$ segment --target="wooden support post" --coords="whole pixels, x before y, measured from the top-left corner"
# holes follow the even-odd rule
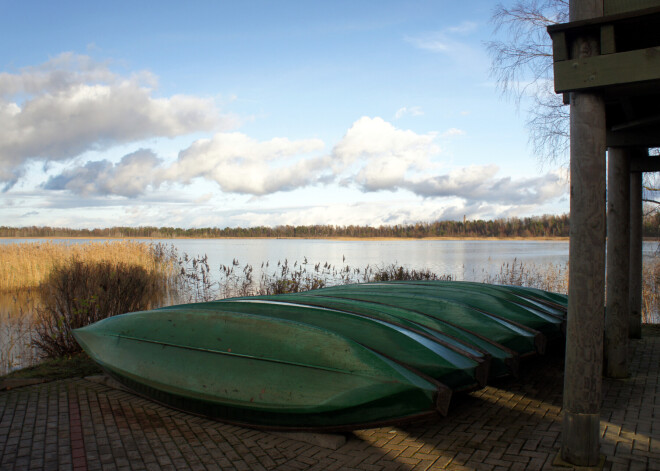
[[[629,291],[630,303],[629,332],[630,338],[641,338],[642,302],[642,224],[643,217],[642,208],[642,172],[632,172],[630,175],[630,268],[630,280]]]
[[[606,130],[604,101],[599,95],[586,93],[572,93],[570,101],[570,179],[570,205],[569,290],[564,390],[561,456],[563,461],[580,466],[595,466],[599,463],[600,409],[602,384],[605,269],[605,173],[606,168],[605,149]],[[603,0],[571,0],[569,7],[570,21],[587,19],[603,15]],[[572,51],[572,58],[589,57],[599,53],[599,37],[581,37],[574,40]]]
[[[629,376],[628,365],[629,308],[630,252],[630,160],[633,153],[630,149],[618,148],[610,148],[608,152],[607,227],[607,285],[605,331],[604,370],[606,376],[612,378],[625,378]]]

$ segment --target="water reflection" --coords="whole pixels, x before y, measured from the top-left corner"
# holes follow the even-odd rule
[[[9,293],[0,291],[0,374],[4,374],[15,369],[32,364],[36,359],[36,352],[31,346],[31,338],[36,308],[38,304],[38,298],[33,290],[25,290]]]

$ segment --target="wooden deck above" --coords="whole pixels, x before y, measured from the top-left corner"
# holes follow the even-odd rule
[[[660,0],[616,1],[605,1],[605,16],[584,21],[572,22],[550,26],[548,30],[553,42],[555,92],[564,94],[568,104],[568,92],[593,92],[602,95],[606,104],[607,128],[607,146],[660,147]],[[589,57],[578,57],[574,51],[577,38],[594,37],[599,48],[598,53]]]

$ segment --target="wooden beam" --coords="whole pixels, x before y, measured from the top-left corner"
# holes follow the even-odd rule
[[[616,132],[620,131],[625,130],[648,127],[654,125],[660,124],[660,113],[655,115],[646,117],[638,119],[634,119],[627,122],[612,126],[611,131]],[[626,110],[627,112],[631,110]]]
[[[553,49],[553,61],[564,61],[569,59],[568,53],[568,49],[565,32],[559,32],[552,35]]]
[[[629,334],[631,338],[641,338],[641,317],[642,295],[642,227],[643,213],[642,209],[643,205],[642,200],[642,174],[639,172],[634,172],[630,174],[630,236],[629,299]]]
[[[607,138],[606,142],[608,147],[643,147],[647,148],[654,147],[660,147],[660,131],[657,126],[652,128],[640,130],[627,130],[615,132],[611,131],[607,131]]]
[[[601,26],[600,35],[601,33],[601,55],[612,54],[616,52],[616,47],[614,25],[612,24],[608,24]]]
[[[611,14],[604,16],[597,16],[592,18],[575,21],[571,21],[567,23],[561,23],[548,26],[547,31],[551,36],[559,32],[570,32],[578,35],[589,34],[588,29],[594,27],[598,27],[603,24],[608,23],[616,24],[616,23],[639,19],[641,17],[650,17],[653,15],[660,15],[660,5],[656,3],[656,6],[652,6],[647,8],[638,8],[621,13]]]
[[[556,93],[594,89],[617,85],[650,81],[660,81],[660,46],[643,49],[617,53],[572,59],[554,63],[554,73],[555,89]]]
[[[643,172],[660,172],[660,156],[650,157],[652,156],[637,155],[632,157],[630,161],[630,172],[640,173]]]
[[[604,11],[605,15],[615,14],[632,11],[640,10],[640,9],[658,6],[660,2],[657,0],[604,0]]]
[[[607,227],[607,282],[605,330],[604,371],[607,377],[619,379],[629,377],[628,367],[629,309],[630,234],[629,230],[630,216],[630,160],[634,153],[633,149],[609,148],[608,153]]]
[[[602,96],[590,93],[572,93],[570,100],[570,201],[569,288],[566,338],[565,373],[563,396],[563,413],[560,457],[564,461],[576,466],[596,466],[600,460],[600,412],[602,387],[605,269],[605,143],[606,137],[605,104]],[[603,16],[603,0],[569,0],[569,15],[572,22]],[[575,38],[571,47],[571,55],[579,61],[599,53],[598,36],[586,34]]]

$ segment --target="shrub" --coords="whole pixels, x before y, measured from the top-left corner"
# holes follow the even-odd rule
[[[278,270],[270,275],[265,272],[262,275],[258,293],[262,295],[267,295],[293,293],[321,288],[327,285],[327,278],[332,276],[337,275],[337,271],[327,263],[322,268],[319,263],[309,270],[307,270],[308,263],[306,257],[303,263],[295,262],[292,268],[286,259],[283,263],[278,262]]]
[[[364,281],[408,281],[431,280],[437,280],[452,281],[452,275],[439,275],[427,269],[415,270],[393,264],[385,267],[376,269],[376,271],[366,271],[368,279]]]
[[[84,262],[79,259],[72,259],[69,263],[56,266],[41,286],[42,304],[37,310],[37,316],[33,342],[42,357],[47,358],[71,355],[82,350],[72,335],[72,330],[111,316],[123,313],[148,309],[162,296],[166,281],[155,272],[149,272],[143,267],[122,262],[114,263],[108,261],[92,262]]]

